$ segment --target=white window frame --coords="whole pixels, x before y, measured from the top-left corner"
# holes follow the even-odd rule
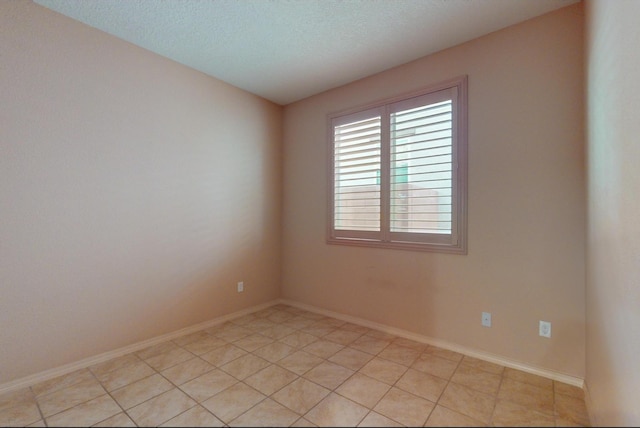
[[[328,180],[327,243],[333,244],[462,254],[467,254],[467,181],[468,171],[467,152],[467,75],[455,78],[414,92],[367,105],[328,115]],[[413,99],[437,93],[450,90],[453,104],[452,111],[452,197],[451,234],[431,233],[392,232],[390,224],[390,182],[391,148],[389,119],[392,107],[411,105]],[[374,111],[382,116],[381,133],[380,231],[363,231],[336,229],[334,225],[335,201],[335,151],[334,130],[336,126],[369,116]]]

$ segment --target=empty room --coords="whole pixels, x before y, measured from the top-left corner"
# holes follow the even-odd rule
[[[640,0],[0,0],[0,426],[637,426],[640,422],[640,171],[640,82]]]

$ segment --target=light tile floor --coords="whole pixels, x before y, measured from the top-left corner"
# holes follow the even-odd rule
[[[285,305],[276,305],[261,311],[54,379],[0,396],[0,426],[376,426],[589,426],[582,389],[523,372]]]

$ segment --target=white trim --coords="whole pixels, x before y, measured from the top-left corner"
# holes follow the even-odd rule
[[[551,370],[537,367],[486,352],[472,349],[439,339],[433,338],[382,324],[343,314],[286,299],[279,299],[279,302],[312,312],[331,317],[401,337],[463,354],[475,358],[540,376],[578,387],[584,389],[584,379]]]
[[[150,347],[154,345],[205,329],[254,312],[261,310],[279,303],[279,298],[266,303],[261,304],[225,315],[194,325],[120,348],[47,370],[5,383],[0,385],[0,394],[9,392],[26,387],[83,369],[99,363]]]
[[[593,403],[591,396],[588,389],[586,379],[583,386],[584,396],[585,405],[587,410],[587,415],[589,419],[589,426],[595,427],[602,426],[598,422],[593,411],[594,408],[592,403]]]

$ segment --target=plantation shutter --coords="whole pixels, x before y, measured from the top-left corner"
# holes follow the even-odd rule
[[[336,119],[332,122],[334,147],[333,148],[333,176],[334,198],[333,205],[334,233],[339,236],[375,239],[379,234],[381,227],[381,152],[382,122],[380,109],[373,109]]]
[[[389,231],[392,240],[410,242],[427,241],[437,243],[455,243],[455,218],[454,193],[455,179],[454,120],[456,93],[456,87],[412,98],[389,105],[390,137],[390,193],[389,197],[390,213]]]

